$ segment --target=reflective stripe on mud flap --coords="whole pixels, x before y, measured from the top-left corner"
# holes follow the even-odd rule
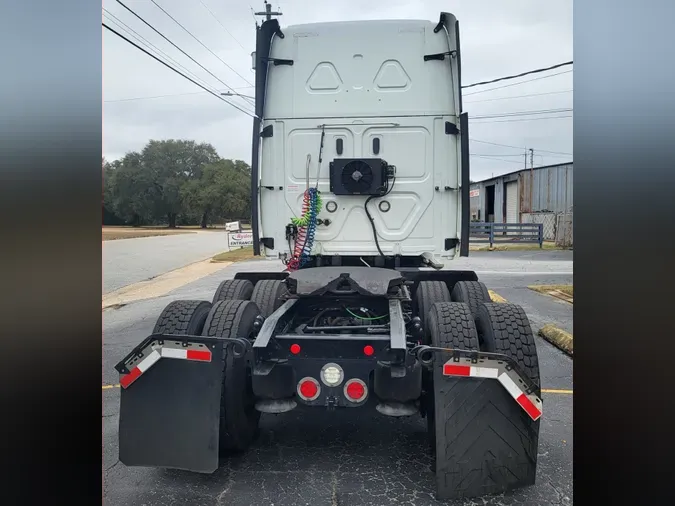
[[[175,345],[166,343],[159,345],[157,341],[152,341],[143,351],[144,356],[135,366],[129,367],[129,373],[120,377],[120,383],[121,387],[126,389],[161,358],[168,358],[207,362],[211,362],[212,354],[210,350],[206,349],[203,345],[191,344],[186,347],[180,345],[179,343]],[[135,359],[131,359],[128,365],[132,365]]]
[[[458,361],[455,359],[448,360],[443,366],[443,375],[448,376],[470,377],[492,379],[497,379],[507,391],[528,415],[535,421],[541,417],[543,412],[542,407],[542,402],[537,396],[532,394],[528,395],[518,384],[525,384],[513,369],[507,369],[505,365],[501,364],[494,367],[482,367],[474,365],[470,359],[463,358]]]

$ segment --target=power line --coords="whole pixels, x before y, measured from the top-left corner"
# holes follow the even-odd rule
[[[166,15],[171,19],[187,33],[214,56],[233,72],[247,83],[247,84],[252,85],[252,83],[239,73],[232,67],[223,60],[214,52],[203,43],[186,28],[177,20],[172,16],[154,0],[149,0]]]
[[[472,156],[482,158],[487,158],[491,160],[496,160],[509,163],[515,163],[519,165],[522,165],[522,161],[507,160],[505,159],[487,157],[482,155],[469,155]],[[520,154],[522,155],[517,155],[522,157],[524,155]]]
[[[146,45],[146,47],[151,47],[160,55],[164,57],[193,78],[205,85],[209,85],[202,79],[201,79],[166,53],[143,37],[132,28],[106,9],[104,7],[103,9],[106,15],[110,18],[113,23],[129,34],[141,43]]]
[[[133,97],[124,99],[106,100],[103,102],[109,103],[122,102],[142,100],[146,100],[162,98],[176,97],[192,95],[203,94],[207,92],[202,91],[200,92],[183,93],[154,96]],[[238,87],[232,88],[235,90],[244,89],[248,89],[251,87],[247,86],[245,87]]]
[[[573,72],[573,70],[569,70],[567,71],[561,72],[527,80],[516,83],[509,84],[484,90],[475,91],[471,93],[463,94],[464,97],[496,90],[519,85],[529,82],[537,81],[538,80],[550,78],[556,76]]]
[[[525,150],[528,148],[521,146],[516,146],[497,143],[477,139],[473,138],[470,138],[470,141],[476,142],[478,143],[491,145],[510,148],[521,150]],[[572,153],[560,152],[540,149],[536,149],[535,151],[549,153],[565,155],[572,156]]]
[[[199,0],[201,4],[211,15],[230,36],[231,38],[235,40],[244,51],[246,51],[246,49],[239,41],[223,24],[202,0]]]
[[[148,22],[120,0],[116,0],[120,5],[128,11],[168,42],[174,47],[217,80],[227,88],[233,91],[235,90],[233,88],[219,78],[190,55],[182,49]]]
[[[256,116],[232,103],[213,92],[179,71],[170,65],[146,50],[115,30],[104,23],[101,23],[104,27],[113,33],[138,49],[154,59],[171,70],[175,72],[212,95],[235,108],[236,109],[253,118]]]
[[[469,88],[477,86],[485,85],[493,83],[517,78],[532,74],[539,73],[556,69],[565,66],[572,65],[574,61],[570,61],[551,66],[546,68],[542,68],[530,71],[525,72],[515,75],[507,76],[495,79],[488,81],[479,82],[468,85],[462,86],[462,88]]]
[[[516,96],[506,97],[502,97],[490,99],[486,99],[469,101],[464,102],[464,104],[477,103],[505,100],[523,98],[549,95],[566,93],[573,92],[571,88],[570,90],[565,90],[549,92],[530,94]]]
[[[541,120],[547,120],[568,118],[572,118],[574,115],[566,115],[562,116],[543,117],[533,118],[511,119],[502,120],[480,121],[474,121],[473,124],[497,123],[510,122],[534,121]]]
[[[482,153],[476,154],[472,153],[471,156],[475,156],[492,157],[514,156],[516,156],[520,157],[524,155],[522,154],[488,154]]]
[[[524,116],[533,115],[548,114],[568,112],[572,112],[574,110],[571,108],[561,108],[557,109],[537,110],[523,111],[519,111],[507,113],[496,113],[488,115],[480,115],[474,116],[470,119],[479,119],[500,118],[505,117]]]

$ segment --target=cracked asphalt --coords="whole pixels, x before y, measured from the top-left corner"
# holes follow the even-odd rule
[[[181,471],[127,467],[118,462],[118,421],[120,388],[103,388],[103,441],[104,505],[125,506],[130,503],[149,506],[190,505],[328,506],[349,505],[359,506],[464,504],[469,505],[566,505],[573,503],[572,480],[572,394],[543,392],[544,412],[541,424],[536,485],[505,494],[464,501],[444,502],[436,500],[432,457],[427,448],[426,421],[417,416],[400,419],[385,417],[374,411],[360,410],[356,418],[351,411],[295,410],[284,415],[262,415],[260,437],[247,452],[222,460],[220,468],[212,475],[200,475]],[[451,269],[475,269],[488,287],[507,299],[525,307],[535,333],[545,322],[572,331],[572,305],[531,291],[526,285],[572,283],[572,252],[539,252],[472,252],[471,257],[452,262]],[[116,385],[119,378],[113,366],[150,333],[159,313],[172,299],[210,299],[220,281],[233,276],[237,270],[281,270],[279,262],[253,261],[231,266],[216,274],[186,285],[163,297],[133,303],[119,309],[104,311],[103,379],[105,385]],[[537,346],[544,390],[572,390],[572,360],[547,342],[537,336]]]

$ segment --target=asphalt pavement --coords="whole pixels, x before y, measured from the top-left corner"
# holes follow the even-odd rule
[[[397,419],[362,410],[356,418],[350,410],[332,412],[295,410],[287,414],[261,416],[261,436],[247,452],[223,460],[217,472],[212,475],[199,475],[181,471],[126,467],[118,461],[119,378],[113,366],[150,333],[157,317],[164,306],[174,299],[210,299],[220,281],[232,277],[237,270],[281,270],[281,263],[273,261],[251,261],[230,266],[216,274],[198,280],[159,298],[132,303],[119,309],[104,311],[103,396],[104,424],[104,505],[125,506],[130,503],[150,506],[181,505],[258,505],[263,506],[302,505],[321,506],[477,504],[484,505],[572,505],[572,360],[540,337],[536,338],[542,377],[544,412],[541,424],[537,480],[534,486],[499,495],[461,502],[438,502],[434,497],[435,483],[431,457],[426,440],[426,421],[417,416]],[[508,300],[524,306],[535,332],[545,323],[553,323],[571,331],[573,306],[526,289],[527,284],[572,284],[572,252],[538,252],[473,252],[468,259],[459,259],[450,266],[455,269],[475,269],[487,286]]]
[[[128,285],[153,278],[164,273],[210,257],[221,252],[228,251],[227,240],[227,232],[219,230],[215,231],[198,231],[194,233],[107,241],[102,242],[103,256],[102,270],[103,274],[103,294],[108,293]]]

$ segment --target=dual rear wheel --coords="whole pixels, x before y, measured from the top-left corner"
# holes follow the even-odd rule
[[[534,483],[538,445],[539,421],[533,421],[514,401],[500,383],[491,379],[443,377],[441,364],[436,362],[432,372],[424,376],[422,407],[427,419],[429,442],[434,455],[438,498],[442,500],[480,496]],[[458,282],[450,293],[445,286],[424,287],[422,282],[418,288],[416,306],[429,308],[425,314],[418,313],[425,323],[424,343],[434,347],[501,353],[512,358],[536,385],[535,395],[540,396],[540,376],[534,336],[523,309],[519,305],[491,303],[486,286],[478,282]],[[451,357],[436,353],[436,360],[442,362]],[[440,300],[423,299],[430,294],[438,294]]]
[[[261,280],[254,286],[249,280],[224,280],[217,289],[212,302],[181,300],[171,302],[161,314],[153,330],[153,334],[192,335],[201,335],[207,337],[236,338],[254,339],[254,322],[259,315],[266,317],[275,311],[283,302],[281,298],[284,292],[283,282],[276,280]],[[244,357],[235,357],[231,348],[226,346],[223,350],[223,368],[221,389],[219,446],[221,454],[236,451],[244,451],[253,441],[258,433],[260,414],[254,407],[254,398],[251,385],[251,369]]]

